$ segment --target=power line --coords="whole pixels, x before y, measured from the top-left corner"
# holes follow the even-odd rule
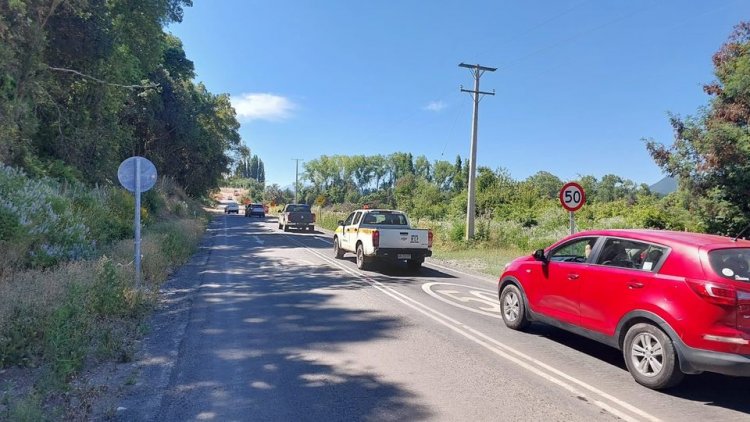
[[[513,36],[492,44],[496,48],[503,45],[506,45],[513,41],[520,39],[524,39],[535,30],[540,28],[566,15],[586,3],[590,2],[590,0],[583,0],[573,5],[542,21],[537,24],[532,26],[521,32],[517,33]],[[485,53],[487,49],[483,49],[481,53]]]

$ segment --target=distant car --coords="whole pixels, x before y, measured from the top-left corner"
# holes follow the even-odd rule
[[[735,376],[750,376],[750,241],[706,234],[653,230],[603,230],[578,233],[562,239],[545,250],[539,249],[532,255],[518,258],[510,263],[500,277],[498,287],[501,314],[506,326],[521,331],[532,321],[543,322],[601,342],[622,350],[626,366],[637,383],[653,389],[663,389],[677,384],[685,374],[697,374],[705,371]]]
[[[245,209],[245,217],[252,217],[256,216],[260,218],[265,218],[265,208],[263,204],[248,204]]]
[[[235,202],[230,202],[225,206],[224,211],[225,214],[229,214],[233,213],[235,214],[239,214],[239,206],[240,205]]]

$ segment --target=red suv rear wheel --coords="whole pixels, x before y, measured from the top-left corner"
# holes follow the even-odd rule
[[[685,375],[680,370],[675,350],[672,342],[668,335],[654,325],[646,323],[639,323],[630,328],[625,337],[623,347],[623,353],[626,365],[633,378],[640,384],[653,389],[666,389],[679,383]]]

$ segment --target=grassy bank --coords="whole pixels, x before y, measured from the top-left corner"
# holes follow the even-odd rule
[[[142,266],[143,288],[136,290],[134,286],[132,223],[133,203],[131,194],[115,188],[88,188],[63,184],[50,180],[33,180],[16,171],[6,168],[0,170],[0,191],[8,192],[0,206],[3,219],[0,229],[0,249],[7,252],[0,259],[0,420],[29,420],[86,419],[86,406],[75,406],[70,384],[83,368],[106,362],[128,362],[135,353],[135,340],[144,330],[143,321],[155,304],[161,283],[193,254],[204,231],[207,219],[199,205],[191,200],[173,183],[162,180],[144,199],[144,227],[142,235]],[[36,207],[32,214],[24,206]]]

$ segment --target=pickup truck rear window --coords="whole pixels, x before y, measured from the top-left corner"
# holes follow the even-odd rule
[[[307,205],[296,205],[294,206],[288,206],[287,209],[288,212],[310,212],[310,207]]]
[[[387,212],[369,212],[365,217],[362,224],[369,224],[392,225],[407,225],[408,223],[406,218],[403,214]]]

